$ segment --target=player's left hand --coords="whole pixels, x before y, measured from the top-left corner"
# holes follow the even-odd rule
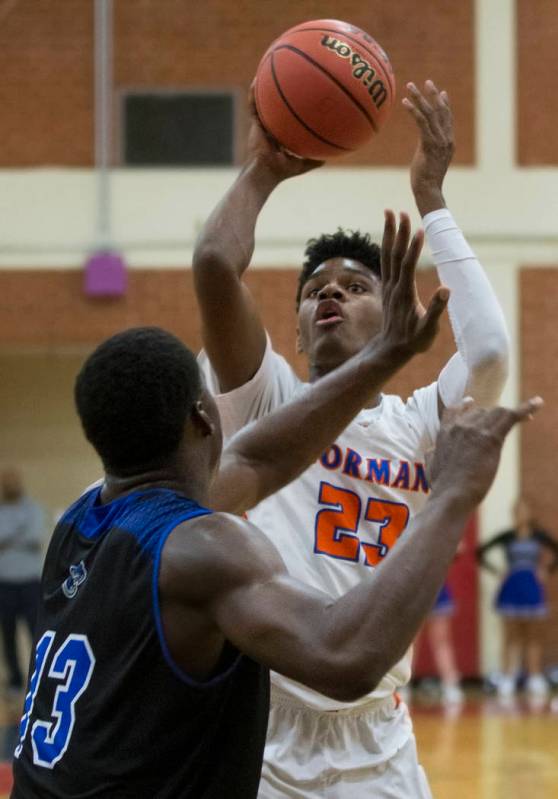
[[[445,207],[442,192],[443,182],[454,152],[454,139],[452,114],[447,91],[439,91],[432,81],[428,80],[425,84],[424,91],[420,91],[414,83],[407,83],[408,96],[403,99],[402,104],[414,118],[418,126],[420,135],[418,144],[411,163],[411,184],[421,215],[436,209],[429,206]]]
[[[433,296],[426,310],[420,301],[417,290],[415,278],[416,268],[424,240],[423,230],[418,230],[411,239],[411,226],[409,216],[401,212],[398,228],[393,210],[386,210],[381,252],[381,268],[383,323],[380,335],[389,347],[404,357],[409,357],[416,353],[426,351],[431,345],[438,331],[440,318],[447,304],[449,297],[449,289],[440,286]]]

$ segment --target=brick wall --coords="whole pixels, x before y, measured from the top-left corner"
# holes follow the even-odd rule
[[[518,161],[521,165],[558,165],[558,140],[556,136],[556,128],[558,124],[558,96],[555,90],[555,76],[558,69],[558,9],[555,0],[517,0],[517,41],[518,53],[517,76],[517,91]]]
[[[366,29],[381,42],[390,55],[398,81],[399,97],[407,80],[422,82],[429,76],[448,89],[454,103],[458,141],[456,163],[468,164],[474,162],[474,107],[473,0],[442,4],[437,0],[424,0],[418,12],[415,0],[403,0],[390,4],[375,0],[363,3],[359,0],[240,0],[206,0],[202,4],[184,0],[117,0],[115,7],[115,110],[118,106],[119,91],[125,88],[226,87],[237,89],[241,105],[240,131],[246,128],[245,99],[260,56],[275,37],[291,25],[308,19],[330,17],[345,19]],[[0,117],[0,166],[30,166],[48,164],[85,167],[93,162],[93,21],[91,0],[22,0],[7,9],[0,26],[0,99],[2,110]],[[416,139],[413,126],[398,101],[392,120],[379,139],[343,163],[407,165]]]
[[[558,445],[558,340],[556,333],[556,299],[558,295],[558,268],[524,268],[520,275],[521,299],[520,339],[521,343],[521,394],[524,398],[539,393],[545,400],[545,407],[533,424],[524,426],[521,435],[521,481],[522,489],[534,509],[539,522],[558,539],[558,501],[556,472]],[[558,628],[556,610],[558,599],[558,572],[549,582],[549,594],[554,605],[553,624],[546,625],[547,641],[547,663],[558,664]]]
[[[119,330],[136,325],[161,325],[179,336],[195,351],[200,347],[199,317],[193,291],[190,270],[134,270],[130,272],[129,290],[125,298],[114,300],[90,300],[81,291],[82,274],[76,271],[13,270],[0,272],[0,340],[4,348],[25,347],[52,350],[78,346],[93,346]],[[297,270],[279,269],[249,271],[248,281],[277,350],[290,360],[301,375],[305,372],[304,359],[296,355],[296,317],[294,307]],[[417,387],[433,380],[453,349],[450,326],[445,321],[441,334],[430,352],[417,357],[393,383],[392,389],[406,395]],[[430,298],[436,284],[434,270],[420,273],[419,285],[424,299]]]
[[[2,110],[0,117],[0,166],[64,165],[69,166],[90,165],[93,158],[93,40],[93,3],[88,0],[23,0],[0,8],[0,53],[0,106]]]

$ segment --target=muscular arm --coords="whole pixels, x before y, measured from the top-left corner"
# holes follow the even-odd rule
[[[165,546],[160,584],[164,600],[192,607],[214,628],[195,641],[187,637],[187,644],[175,638],[173,654],[188,669],[189,650],[204,651],[204,636],[212,637],[215,630],[248,656],[337,700],[352,700],[370,691],[408,648],[439,589],[456,551],[466,518],[487,491],[495,474],[504,437],[514,423],[528,414],[527,407],[520,412],[498,411],[468,411],[455,418],[449,428],[442,429],[433,467],[433,491],[422,513],[382,565],[368,578],[337,601],[289,577],[275,548],[249,522],[217,514],[197,522],[198,530],[193,532],[188,523],[174,532]]]
[[[220,383],[221,391],[227,392],[250,380],[259,367],[265,350],[265,331],[251,293],[241,278],[251,259],[254,247],[255,226],[260,211],[277,182],[258,161],[252,161],[245,166],[233,185],[208,219],[195,248],[193,263],[194,284],[202,318],[202,335],[204,345]]]
[[[448,310],[458,352],[443,369],[438,381],[440,409],[456,403],[467,393],[483,406],[490,407],[497,403],[508,373],[509,343],[505,321],[499,303],[482,267],[447,209],[442,190],[443,181],[453,154],[453,123],[447,93],[438,91],[432,82],[428,81],[422,94],[414,84],[408,84],[409,97],[402,102],[416,120],[421,135],[411,166],[411,182],[417,207],[423,219],[427,241],[441,281],[451,292]]]
[[[394,214],[387,211],[382,248],[382,296],[384,309],[383,326],[380,334],[347,362],[312,385],[298,398],[238,433],[223,454],[219,472],[211,487],[210,504],[213,509],[239,513],[244,512],[297,477],[332,443],[370,398],[378,394],[387,380],[417,352],[427,350],[436,335],[439,318],[447,303],[447,291],[436,292],[425,315],[417,308],[414,292],[415,269],[422,243],[421,235],[415,236],[409,245],[410,224],[405,214],[396,233]]]
[[[338,436],[364,405],[368,398],[379,392],[384,384],[410,357],[377,340],[339,368],[308,388],[301,396],[239,432],[223,452],[219,472],[211,487],[210,505],[213,509],[237,513],[243,513],[302,474]]]
[[[202,317],[202,335],[204,346],[219,380],[221,392],[228,392],[249,381],[259,368],[265,349],[265,331],[252,295],[241,279],[251,260],[254,248],[256,223],[260,212],[271,193],[281,181],[319,166],[319,162],[293,158],[279,150],[266,136],[254,116],[250,133],[248,159],[233,185],[209,217],[199,237],[193,256],[194,285]]]

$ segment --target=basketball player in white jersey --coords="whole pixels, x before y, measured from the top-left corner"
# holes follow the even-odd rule
[[[425,457],[436,439],[441,411],[470,394],[482,405],[495,404],[507,375],[508,339],[502,312],[486,276],[445,205],[441,187],[453,152],[453,131],[448,96],[428,80],[422,93],[411,83],[403,103],[418,125],[419,141],[411,166],[411,183],[431,253],[442,283],[451,290],[448,309],[458,350],[432,385],[416,390],[407,402],[390,395],[375,395],[332,446],[299,478],[247,514],[278,547],[291,574],[337,598],[378,567],[424,503],[429,490],[425,470]],[[249,291],[241,279],[252,257],[257,216],[272,191],[283,180],[318,167],[319,163],[292,158],[269,141],[255,120],[250,133],[248,158],[238,178],[207,221],[194,254],[195,285],[202,313],[205,354],[201,356],[210,388],[216,393],[225,435],[229,437],[246,424],[265,415],[306,389],[282,356],[274,352]],[[410,677],[410,655],[387,674],[373,693],[355,703],[337,702],[282,676],[273,675],[271,710],[260,794],[261,799],[369,799],[425,799],[431,793],[419,763],[409,713],[395,693]],[[298,343],[307,358],[312,383],[357,353],[381,329],[380,251],[366,235],[338,233],[310,241],[298,286]]]

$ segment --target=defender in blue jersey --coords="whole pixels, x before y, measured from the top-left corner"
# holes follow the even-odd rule
[[[435,323],[428,331],[401,296],[383,336],[301,398],[237,436],[221,459],[220,423],[213,400],[203,386],[194,356],[176,338],[156,328],[142,328],[118,334],[100,346],[84,364],[76,383],[76,401],[84,431],[104,462],[105,483],[88,491],[63,515],[53,534],[42,577],[40,607],[26,699],[14,761],[14,799],[255,799],[259,781],[268,711],[269,667],[337,699],[351,700],[369,691],[409,645],[443,580],[458,543],[465,519],[492,483],[503,441],[510,428],[538,408],[535,400],[516,411],[463,409],[442,430],[432,468],[432,490],[425,509],[415,521],[415,536],[405,536],[375,575],[337,601],[290,578],[275,547],[248,521],[216,510],[248,507],[305,466],[346,421],[345,415],[355,413],[366,391],[393,372],[394,352],[403,361],[434,336]],[[400,286],[406,281],[395,257],[387,285]]]

